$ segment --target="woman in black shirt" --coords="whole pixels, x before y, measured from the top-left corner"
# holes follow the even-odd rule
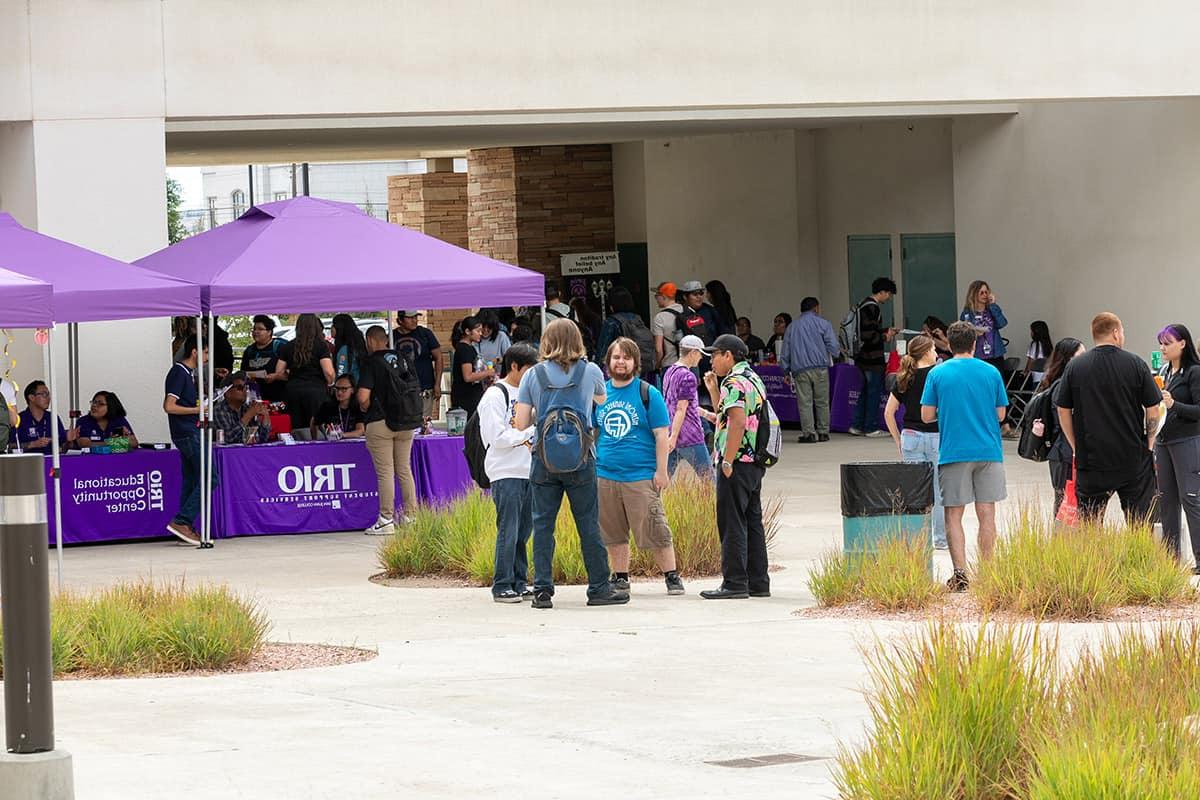
[[[932,510],[933,545],[938,549],[947,549],[945,523],[938,476],[939,429],[936,422],[926,423],[921,418],[921,399],[929,373],[938,361],[932,337],[919,334],[907,342],[907,354],[902,359],[896,382],[888,398],[884,414],[885,422],[897,446],[901,460],[905,462],[927,462],[933,464],[934,494],[935,505]],[[897,425],[896,415],[900,405],[904,405],[903,430]]]
[[[476,346],[482,338],[483,324],[478,318],[469,315],[456,328],[452,338],[454,353],[452,364],[451,407],[461,409],[469,415],[475,411],[489,381],[496,376],[493,369],[477,369],[478,352]]]
[[[329,387],[334,383],[334,371],[332,358],[328,345],[322,335],[323,325],[315,314],[301,314],[297,320],[294,340],[283,345],[279,352],[279,361],[289,374],[286,392],[286,400],[293,429],[309,427],[314,417],[329,395]]]
[[[1048,430],[1054,439],[1046,458],[1055,495],[1054,514],[1056,518],[1063,500],[1066,486],[1073,474],[1074,453],[1058,422],[1058,406],[1053,402],[1058,382],[1070,361],[1087,351],[1081,341],[1072,337],[1066,337],[1057,342],[1046,365],[1046,370],[1041,382],[1037,387],[1037,392],[1050,391],[1051,402],[1048,420],[1032,420],[1032,432],[1038,436],[1046,436]]]
[[[1158,339],[1166,365],[1161,374],[1163,401],[1167,409],[1165,421],[1157,439],[1155,450],[1163,538],[1177,557],[1181,556],[1180,509],[1186,513],[1195,563],[1194,572],[1200,575],[1200,362],[1190,330],[1181,324],[1171,324],[1159,332]]]

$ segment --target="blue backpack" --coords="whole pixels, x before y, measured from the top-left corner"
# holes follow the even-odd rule
[[[538,436],[535,451],[549,473],[571,473],[579,470],[587,464],[594,441],[594,435],[590,414],[579,406],[578,389],[582,383],[588,363],[580,359],[573,367],[565,385],[553,385],[545,363],[539,364],[533,369],[541,388],[537,425]]]

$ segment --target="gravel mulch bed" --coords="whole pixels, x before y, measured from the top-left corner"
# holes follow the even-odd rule
[[[220,670],[192,670],[167,673],[108,674],[84,671],[79,671],[55,676],[56,681],[122,678],[202,677],[243,673],[285,671],[337,666],[373,660],[379,654],[375,651],[359,648],[317,644],[272,642],[265,644],[260,652],[247,663]]]
[[[843,619],[909,622],[920,622],[932,619],[942,619],[952,622],[983,622],[985,616],[976,598],[969,593],[947,593],[943,599],[922,610],[885,611],[866,601],[831,607],[809,607],[794,611],[793,615],[805,619]],[[1165,606],[1135,606],[1119,607],[1103,617],[1084,619],[1047,618],[1043,622],[1136,622],[1200,620],[1200,602]],[[1034,620],[1028,615],[1009,612],[994,612],[986,617],[992,622],[1029,622]]]

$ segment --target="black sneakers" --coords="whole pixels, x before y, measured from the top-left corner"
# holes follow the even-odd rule
[[[614,574],[610,578],[610,583],[614,591],[623,591],[628,592],[630,589],[630,582],[628,578],[621,578]]]
[[[533,597],[531,607],[539,609],[549,609],[553,608],[552,595],[547,591],[535,591]]]
[[[955,569],[953,575],[946,583],[947,587],[950,592],[965,592],[968,587],[968,578],[964,570]]]
[[[682,581],[677,572],[673,572],[666,575],[665,580],[668,595],[681,595],[685,594],[685,589]]]
[[[631,598],[627,591],[620,591],[614,590],[607,595],[588,598],[587,606],[601,606],[627,604]]]

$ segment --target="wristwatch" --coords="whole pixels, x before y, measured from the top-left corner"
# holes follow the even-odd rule
[[[728,461],[724,460],[721,463],[721,468],[723,469],[727,467],[731,469],[732,469],[732,463]]]

